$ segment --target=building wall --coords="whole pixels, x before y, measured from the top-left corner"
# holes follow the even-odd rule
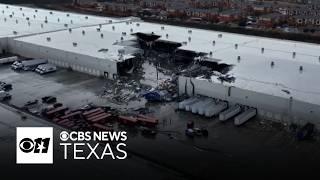
[[[117,67],[117,63],[113,61],[106,59],[102,59],[89,56],[61,50],[41,46],[12,39],[8,40],[8,47],[10,52],[15,53],[22,56],[33,58],[41,58],[48,59],[50,63],[52,63],[60,67],[69,68],[73,70],[85,73],[96,76],[108,76],[109,79],[113,79],[114,75],[118,75]]]
[[[0,38],[0,55],[3,51],[3,50],[7,51],[7,46],[8,38]]]
[[[190,84],[190,79],[194,85],[194,93],[200,95],[206,96],[228,101],[230,105],[236,104],[240,104],[248,106],[257,108],[258,112],[258,117],[262,119],[270,120],[274,121],[291,123],[295,123],[303,125],[307,122],[310,122],[314,124],[318,127],[320,127],[320,106],[301,101],[288,97],[289,98],[280,97],[247,90],[235,87],[228,86],[222,85],[224,84],[210,82],[206,80],[202,80],[180,76],[179,79],[179,93],[184,95],[185,91],[188,95],[193,95],[193,87],[191,82]]]

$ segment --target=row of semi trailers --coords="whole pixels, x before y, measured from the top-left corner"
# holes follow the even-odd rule
[[[179,110],[183,110],[191,112],[194,114],[202,115],[203,116],[210,117],[219,116],[219,120],[222,121],[226,121],[231,119],[234,118],[234,124],[238,126],[243,124],[253,118],[257,114],[257,110],[254,108],[241,108],[241,106],[240,105],[236,105],[228,107],[228,103],[224,101],[220,101],[215,99],[202,97],[193,97],[188,99],[187,99],[179,103]]]

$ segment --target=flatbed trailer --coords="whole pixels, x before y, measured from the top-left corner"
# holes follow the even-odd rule
[[[99,111],[104,111],[100,108],[95,108],[97,109],[94,109],[84,112],[83,115],[86,116]]]
[[[136,125],[137,123],[137,118],[124,116],[118,116],[118,121],[123,124],[128,125]]]

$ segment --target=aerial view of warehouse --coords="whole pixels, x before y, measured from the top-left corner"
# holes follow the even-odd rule
[[[200,95],[220,100],[228,104],[221,107],[221,111],[228,107],[235,109],[241,105],[241,111],[253,114],[247,117],[256,116],[276,121],[303,124],[308,121],[319,126],[320,108],[320,80],[314,76],[320,69],[319,45],[242,35],[151,23],[144,22],[136,18],[116,19],[65,13],[46,10],[40,10],[8,5],[1,5],[1,13],[6,15],[1,20],[1,26],[10,28],[1,28],[1,46],[2,52],[8,52],[30,58],[42,58],[57,66],[109,79],[115,79],[135,68],[137,59],[148,56],[149,49],[166,55],[172,64],[182,64],[183,69],[179,69],[178,78],[179,95],[186,94],[190,96]]]
[[[320,99],[320,48],[319,44],[241,34],[237,31],[221,32],[212,27],[205,27],[168,21],[155,21],[138,15],[115,17],[104,16],[102,12],[85,11],[95,6],[84,5],[80,6],[74,1],[73,5],[67,4],[33,5],[29,7],[0,3],[0,140],[0,151],[8,154],[0,164],[5,166],[15,160],[15,146],[26,154],[16,139],[16,127],[54,127],[54,162],[58,177],[62,174],[74,178],[75,175],[82,177],[85,172],[90,177],[101,175],[105,177],[133,177],[137,174],[137,179],[213,179],[219,175],[260,174],[289,174],[293,172],[307,173],[316,169],[319,157]],[[73,161],[77,153],[81,155],[90,152],[103,150],[95,145],[88,149],[80,143],[89,144],[81,140],[73,141],[67,132],[86,133],[126,133],[125,148],[128,155],[124,160],[109,157],[104,161],[92,153],[82,160]],[[76,153],[61,153],[64,148],[60,144],[69,141],[75,144],[68,146]],[[96,140],[98,145],[105,145],[110,142]],[[117,145],[111,143],[110,149],[116,149]],[[46,173],[43,168],[39,166],[39,171]],[[84,151],[78,151],[80,147],[85,147]],[[53,172],[50,165],[47,172]],[[14,169],[23,167],[14,165]],[[215,26],[219,23],[211,22]],[[67,139],[63,138],[63,132]]]

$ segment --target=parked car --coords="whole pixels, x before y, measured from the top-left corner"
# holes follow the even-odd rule
[[[49,64],[42,64],[38,66],[37,67],[35,70],[36,72],[42,75],[45,74],[49,73],[54,72],[58,69],[57,68],[55,65]]]
[[[18,70],[31,71],[36,69],[39,65],[47,63],[47,60],[43,59],[33,59],[33,60],[17,61],[14,62],[11,66],[12,69],[14,70]]]

